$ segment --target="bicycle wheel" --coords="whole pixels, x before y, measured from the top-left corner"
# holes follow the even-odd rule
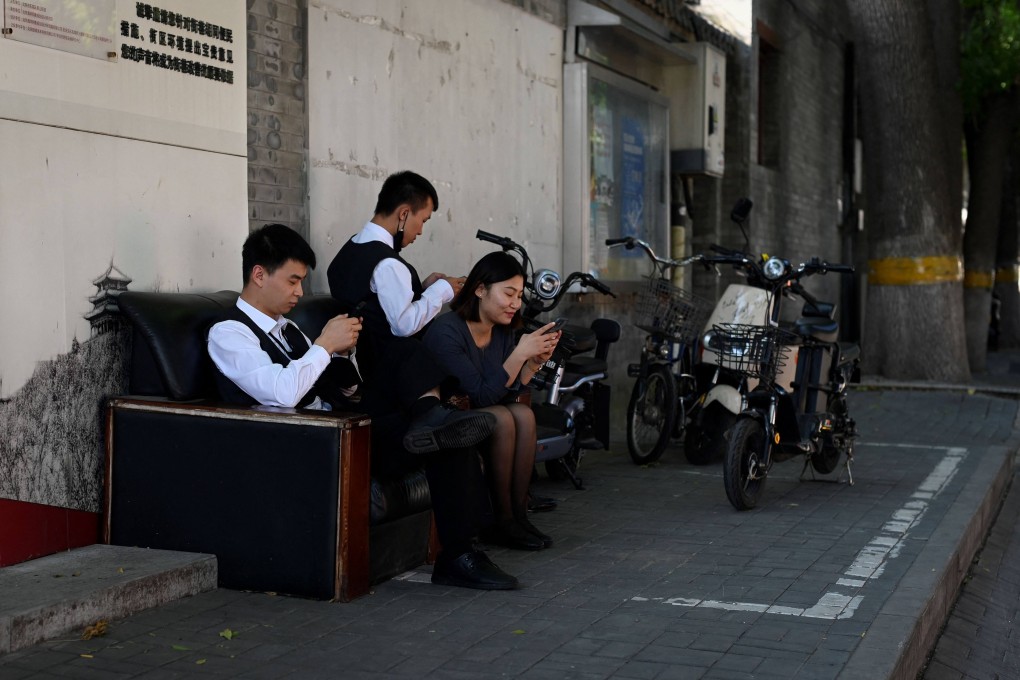
[[[747,510],[755,507],[764,488],[767,471],[765,467],[769,444],[763,424],[755,418],[743,417],[738,419],[731,433],[724,459],[724,483],[727,496],[732,505],[739,510]]]
[[[634,463],[640,465],[656,461],[660,458],[669,440],[677,408],[676,386],[673,376],[666,366],[659,365],[651,367],[646,377],[636,379],[627,411],[627,435],[629,452]]]

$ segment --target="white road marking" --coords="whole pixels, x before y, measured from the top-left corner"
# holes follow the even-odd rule
[[[918,525],[928,510],[929,502],[945,489],[958,472],[960,464],[967,454],[967,449],[960,447],[938,447],[904,444],[871,444],[871,446],[907,448],[941,449],[945,451],[944,456],[906,502],[892,514],[879,533],[865,545],[835,585],[849,589],[850,593],[826,592],[816,604],[808,608],[802,608],[746,602],[731,602],[680,597],[652,599],[671,606],[693,607],[774,614],[833,620],[851,618],[864,598],[858,592],[871,580],[881,576],[888,560],[898,556],[910,530]],[[634,596],[631,601],[647,602],[649,598]]]

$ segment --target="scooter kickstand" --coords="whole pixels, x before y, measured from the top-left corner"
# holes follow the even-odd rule
[[[557,461],[571,481],[576,490],[585,490],[582,481],[562,458],[556,460]]]
[[[805,473],[809,467],[810,461],[810,457],[805,455],[804,464],[802,470],[800,474],[799,481],[808,481],[805,477]],[[817,481],[813,467],[811,470],[812,474],[810,481]]]

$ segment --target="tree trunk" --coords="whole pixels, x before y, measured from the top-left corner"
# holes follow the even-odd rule
[[[983,99],[979,112],[968,117],[965,124],[970,178],[970,189],[966,227],[964,238],[964,264],[965,268],[964,291],[967,346],[971,372],[982,373],[986,370],[986,358],[995,270],[1005,163],[1013,134],[1016,109],[1012,91],[990,96]]]
[[[850,0],[847,4],[861,65],[861,122],[868,211],[865,222],[869,247],[869,282],[864,351],[865,370],[894,378],[962,381],[969,378],[964,333],[959,237],[960,215],[955,210],[952,164],[961,162],[960,153],[949,154],[949,135],[939,98],[954,96],[953,91],[940,91],[935,49],[923,0]]]
[[[929,28],[935,48],[935,63],[939,90],[943,92],[955,92],[960,82],[960,55],[958,49],[947,49],[943,47],[959,45],[961,26],[961,9],[959,0],[927,0],[926,4],[929,21]],[[963,151],[963,103],[959,96],[944,96],[939,98],[946,134],[944,138],[946,159],[960,158]],[[963,160],[950,163],[945,167],[949,176],[951,207],[954,215],[962,215],[964,190],[963,183]],[[955,235],[959,239],[963,234],[958,230]],[[956,248],[962,244],[957,239]]]
[[[1020,198],[1020,140],[1014,135],[1005,167],[996,260],[997,266],[996,272],[995,293],[999,301],[999,317],[997,339],[997,348],[1002,349],[1020,347],[1020,290],[1018,286],[1018,257],[1020,257],[1020,210],[1018,210],[1018,198]]]

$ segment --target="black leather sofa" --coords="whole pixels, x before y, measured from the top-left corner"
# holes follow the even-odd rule
[[[343,601],[368,593],[369,586],[429,560],[435,550],[427,482],[420,470],[399,479],[370,479],[370,420],[363,415],[265,407],[241,408],[216,404],[211,361],[204,346],[207,329],[238,297],[233,291],[204,294],[123,292],[117,302],[133,328],[129,395],[112,399],[107,408],[103,538],[110,544],[210,553],[217,556],[220,586]],[[331,297],[306,295],[289,316],[312,338],[342,308]]]

